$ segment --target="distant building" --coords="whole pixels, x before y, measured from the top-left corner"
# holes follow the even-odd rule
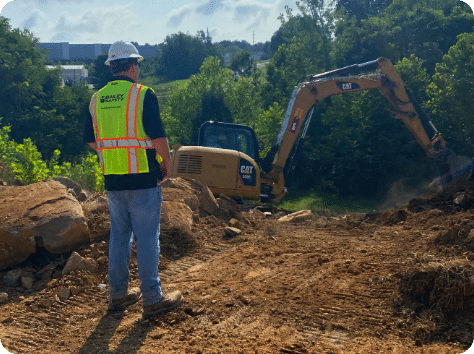
[[[61,65],[59,66],[62,70],[61,75],[60,75],[62,79],[64,84],[69,83],[77,83],[84,82],[88,83],[88,71],[84,65]],[[54,69],[58,66],[53,66],[47,65],[47,69]]]
[[[76,61],[90,63],[96,59],[100,55],[104,53],[108,53],[111,44],[69,44],[68,42],[52,43],[46,43],[38,42],[36,44],[38,48],[47,49],[48,51],[47,57],[53,61]],[[138,45],[137,48],[139,52],[144,58],[153,57],[156,55],[159,45],[149,45],[147,44],[142,46]]]

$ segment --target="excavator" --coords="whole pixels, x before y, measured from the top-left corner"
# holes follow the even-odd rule
[[[410,91],[406,89],[404,83],[389,59],[379,58],[369,62],[349,66],[320,74],[310,76],[294,88],[277,141],[264,160],[260,159],[256,135],[253,129],[244,125],[209,121],[204,123],[199,130],[198,146],[174,146],[171,153],[172,161],[171,177],[183,177],[195,179],[209,188],[216,195],[224,194],[237,200],[259,200],[263,202],[278,203],[287,193],[284,170],[296,141],[305,137],[315,106],[326,97],[363,90],[379,89],[388,102],[389,110],[393,117],[401,120],[412,134],[428,157],[438,157],[452,163],[457,159],[454,153],[446,148],[444,139]],[[463,178],[468,179],[472,172],[472,166],[463,169]],[[433,137],[428,137],[425,127],[433,131]]]

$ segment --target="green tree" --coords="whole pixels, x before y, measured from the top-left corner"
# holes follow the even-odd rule
[[[156,75],[162,78],[166,81],[170,81],[183,79],[187,79],[192,75],[197,74],[205,59],[210,56],[215,56],[219,58],[220,54],[216,47],[209,41],[203,39],[201,34],[193,36],[180,32],[176,34],[168,35],[161,46],[157,61],[157,68]]]
[[[36,47],[36,38],[29,32],[11,28],[7,19],[0,16],[0,116],[4,125],[11,127],[10,137],[19,144],[27,139],[31,139],[31,143],[45,159],[50,159],[58,148],[64,149],[65,156],[76,156],[85,150],[82,141],[82,126],[92,92],[89,88],[83,85],[73,85],[69,87],[60,88],[60,69],[48,70],[45,65],[45,53]]]
[[[344,8],[347,12],[349,18],[355,17],[356,21],[359,22],[363,19],[367,19],[369,17],[375,17],[379,15],[385,8],[391,4],[392,0],[338,0],[336,5],[338,10]]]
[[[256,133],[260,148],[260,154],[266,154],[273,144],[279,131],[284,110],[275,102],[268,110],[264,110],[262,101],[258,93],[258,89],[252,77],[234,81],[230,70],[221,68],[218,58],[210,57],[205,60],[198,75],[193,75],[185,85],[175,88],[169,99],[169,104],[164,108],[162,116],[171,145],[178,143],[184,145],[196,145],[198,130],[202,123],[209,120],[238,123],[253,127]]]
[[[48,146],[48,141],[54,139],[58,128],[63,124],[64,117],[58,114],[56,108],[52,102],[56,89],[59,85],[59,70],[47,70],[44,64],[45,58],[44,52],[40,51],[36,46],[37,39],[27,30],[12,29],[6,18],[0,16],[0,116],[3,117],[2,123],[11,126],[11,136],[15,141],[20,142],[27,138],[32,138],[34,142],[40,146],[40,151],[46,155],[52,153]]]
[[[18,182],[25,184],[29,184],[39,182],[49,178],[60,176],[70,178],[78,183],[85,189],[91,191],[104,192],[104,180],[99,162],[96,154],[90,152],[81,156],[77,164],[72,165],[69,161],[59,165],[59,158],[61,153],[57,148],[53,153],[50,161],[44,161],[41,154],[29,138],[24,140],[23,143],[19,144],[9,138],[11,130],[9,126],[3,126],[0,130],[0,160],[2,163],[2,168],[0,171],[0,178],[10,184]]]
[[[233,55],[231,60],[230,67],[239,77],[249,77],[253,75],[256,71],[256,64],[250,52],[250,51],[245,50]]]
[[[323,72],[332,68],[331,54],[333,30],[333,0],[306,0],[296,4],[300,13],[294,16],[292,8],[287,7],[286,15],[281,15],[283,34],[286,43],[280,45],[267,67],[266,76],[267,83],[261,87],[261,93],[267,109],[276,101],[284,107],[288,102],[293,88],[306,77],[311,74]]]
[[[280,26],[278,30],[272,35],[269,48],[271,56],[273,56],[281,45],[285,43],[284,34],[283,34],[285,27],[281,26]]]
[[[242,78],[236,82],[228,83],[225,93],[225,101],[231,112],[233,120],[236,123],[250,126],[254,126],[263,110],[260,96],[258,94],[258,89],[253,78]]]
[[[185,84],[174,89],[171,94],[168,101],[168,105],[164,107],[162,117],[171,145],[178,143],[184,145],[193,145],[197,144],[197,136],[199,127],[203,122],[213,119],[218,121],[231,122],[232,118],[230,113],[224,102],[224,92],[228,86],[233,80],[230,70],[221,68],[219,59],[215,57],[210,57],[205,60],[200,69],[199,74],[192,76]]]
[[[431,79],[427,72],[426,68],[424,66],[424,60],[415,56],[413,53],[409,58],[404,58],[396,64],[396,68],[401,77],[405,84],[405,86],[411,90],[419,103],[425,103],[428,99],[428,95],[426,91],[428,86],[431,82]]]
[[[449,146],[458,153],[473,156],[474,152],[474,90],[471,83],[474,82],[474,33],[465,33],[458,36],[458,40],[456,44],[450,48],[447,54],[443,57],[443,61],[437,64],[431,83],[428,88],[428,93],[430,97],[427,107],[438,127],[444,134]]]
[[[259,149],[260,155],[263,159],[267,155],[271,148],[275,143],[281,126],[285,111],[276,101],[275,103],[266,110],[262,109],[258,110],[258,115],[255,122],[252,125],[255,131],[259,145]]]
[[[103,53],[96,58],[93,63],[90,74],[92,85],[93,83],[95,90],[99,90],[105,86],[106,86],[109,81],[113,80],[113,75],[110,69],[110,66],[104,64],[108,57],[108,53]]]
[[[252,46],[251,44],[244,40],[243,41],[239,41],[235,40],[233,41],[227,40],[223,40],[225,41],[218,42],[217,45],[222,48],[226,50],[229,48],[234,47],[238,48],[240,50],[250,50]]]
[[[79,155],[85,152],[86,148],[82,140],[84,120],[88,115],[89,105],[93,92],[88,86],[84,85],[75,84],[69,87],[58,88],[53,100],[53,103],[56,108],[57,114],[61,115],[64,119],[61,125],[56,128],[55,139],[48,142],[48,146],[46,150],[50,152],[59,149],[62,153],[62,159],[72,160]]]
[[[350,20],[348,14],[343,11],[338,12],[337,16],[333,56],[338,67],[372,60],[378,57],[386,57],[395,62],[413,54],[424,60],[429,74],[433,74],[436,63],[441,61],[443,54],[447,52],[450,47],[456,43],[456,36],[465,32],[471,32],[474,25],[474,17],[469,6],[457,0],[436,1],[426,0],[395,0],[376,17],[370,17],[358,23],[355,19]]]

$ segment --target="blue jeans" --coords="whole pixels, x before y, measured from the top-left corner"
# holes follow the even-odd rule
[[[150,305],[160,300],[162,296],[161,281],[158,276],[158,269],[160,250],[159,242],[160,224],[160,219],[162,199],[161,186],[153,188],[138,190],[108,191],[108,197],[111,227],[109,247],[109,291],[111,299],[118,299],[123,297],[127,294],[129,281],[129,270],[131,251],[134,235],[136,242],[138,271],[141,284],[140,288],[143,296],[143,305]]]

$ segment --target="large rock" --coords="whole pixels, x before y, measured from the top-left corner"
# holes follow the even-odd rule
[[[239,229],[234,227],[226,227],[224,228],[225,234],[226,236],[230,237],[234,237],[239,235],[243,232]]]
[[[176,178],[169,178],[164,181],[161,185],[163,188],[172,188],[184,190],[197,195],[204,187],[201,183],[195,180],[187,178],[178,177]]]
[[[66,187],[58,181],[51,180],[20,187],[7,186],[0,188],[0,270],[13,266],[23,261],[36,250],[36,242],[41,246],[46,248],[50,253],[61,253],[69,251],[79,244],[90,241],[90,233],[80,203],[68,193]]]
[[[162,231],[170,233],[177,233],[187,235],[191,235],[191,229],[193,221],[192,216],[193,212],[189,206],[183,203],[179,202],[167,201],[163,201],[162,206],[160,227]]]
[[[19,284],[21,280],[21,276],[23,272],[23,270],[21,269],[14,269],[12,270],[11,270],[5,275],[4,280],[5,284],[12,287],[17,285]]]
[[[14,266],[24,261],[32,254],[36,252],[36,248],[35,235],[33,231],[27,228],[19,229],[13,229],[3,230],[4,224],[0,225],[0,270]],[[4,219],[5,217],[0,214],[0,218]],[[10,187],[2,187],[1,189],[8,188]],[[1,204],[0,208],[2,208]]]
[[[217,202],[219,207],[219,217],[229,223],[231,219],[239,219],[240,217],[240,213],[238,205],[234,200],[224,195],[221,195],[221,197],[216,199]]]
[[[187,189],[169,188],[162,188],[163,201],[167,201],[180,202],[185,204],[193,211],[198,211],[200,204],[195,192]]]
[[[74,189],[73,190],[76,195],[79,195],[81,193],[82,189],[80,185],[74,181],[70,179],[63,177],[58,176],[58,177],[53,178],[53,180],[57,181],[64,185],[68,190],[70,189]]]
[[[288,215],[282,217],[277,220],[278,222],[287,223],[295,223],[303,221],[312,218],[312,214],[311,210],[301,210]]]
[[[172,188],[182,190],[188,193],[193,194],[197,197],[199,204],[199,208],[210,214],[215,216],[219,216],[219,205],[216,199],[208,187],[203,185],[199,182],[195,180],[187,178],[178,177],[176,178],[170,178],[164,181],[162,184],[163,189],[166,190],[166,188]],[[172,191],[167,191],[163,193],[171,193],[170,199],[175,200],[172,195]],[[192,210],[196,210],[191,206],[190,206]]]
[[[79,270],[84,271],[88,271],[93,274],[97,272],[99,265],[94,259],[80,256],[77,252],[72,252],[72,253],[62,271],[62,275],[66,275],[73,271]]]
[[[219,205],[216,199],[208,187],[204,187],[198,197],[200,204],[200,208],[206,212],[212,215],[217,216],[219,215]]]

